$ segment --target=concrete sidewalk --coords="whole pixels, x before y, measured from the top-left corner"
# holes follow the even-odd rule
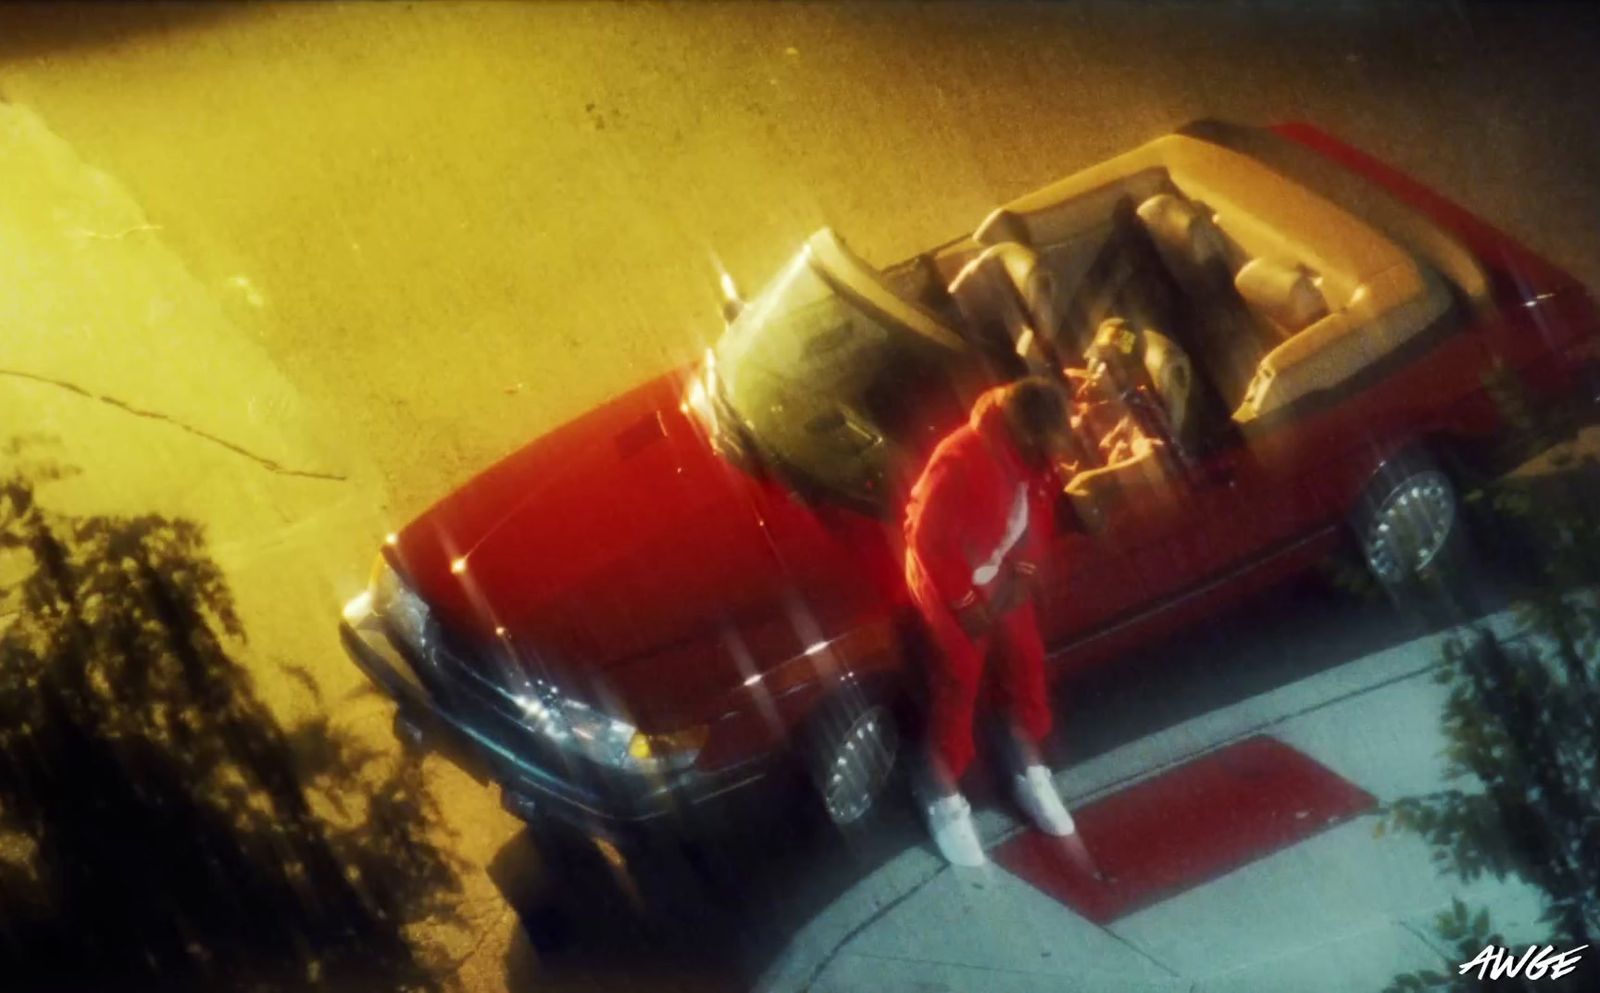
[[[1495,924],[1513,943],[1546,940],[1536,892],[1514,881],[1480,880],[1468,885],[1434,867],[1429,846],[1412,834],[1375,834],[1376,815],[1368,812],[1101,927],[996,864],[977,871],[949,869],[927,844],[904,853],[843,895],[799,933],[758,985],[767,991],[924,990],[1050,991],[1380,991],[1399,973],[1425,968],[1450,973],[1456,964],[1434,933],[1434,917],[1458,897],[1471,906],[1492,907]],[[1060,772],[1057,784],[1077,808],[1244,738],[1264,734],[1293,747],[1384,803],[1457,784],[1445,782],[1440,716],[1447,690],[1432,679],[1444,632],[1415,640],[1174,726]],[[983,810],[978,815],[979,830],[991,851],[1024,830],[1007,810]],[[1488,621],[1501,634],[1512,634],[1514,622],[1500,614]]]

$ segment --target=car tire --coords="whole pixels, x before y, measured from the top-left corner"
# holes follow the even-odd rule
[[[1432,627],[1461,619],[1470,588],[1471,562],[1466,534],[1466,516],[1455,481],[1439,460],[1423,450],[1409,450],[1383,463],[1368,484],[1350,521],[1365,565],[1384,593],[1402,610],[1419,616]]]
[[[414,715],[403,705],[397,705],[392,722],[392,732],[404,751],[410,754],[421,754],[429,749],[429,736],[427,732],[425,722]]]
[[[901,760],[905,748],[904,715],[889,695],[869,692],[854,684],[846,684],[822,705],[810,724],[805,736],[804,757],[815,807],[823,820],[833,828],[847,832],[858,831],[873,820],[903,764]]]

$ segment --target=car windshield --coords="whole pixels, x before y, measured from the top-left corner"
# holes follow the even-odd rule
[[[848,250],[831,231],[820,231],[740,313],[713,350],[709,363],[714,395],[749,439],[756,452],[798,487],[857,504],[879,505],[893,470],[915,448],[920,437],[959,406],[956,385],[970,352],[960,338],[925,312],[895,295],[872,269]]]

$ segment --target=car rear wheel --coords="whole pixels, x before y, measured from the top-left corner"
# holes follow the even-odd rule
[[[1439,461],[1420,451],[1411,451],[1385,463],[1370,482],[1352,522],[1367,567],[1384,591],[1402,607],[1420,608],[1432,618],[1456,603],[1468,573],[1463,514],[1456,486]]]
[[[894,776],[902,749],[901,722],[887,702],[849,687],[827,703],[812,724],[807,747],[811,778],[822,813],[830,824],[840,828],[853,828],[865,821],[878,805]]]

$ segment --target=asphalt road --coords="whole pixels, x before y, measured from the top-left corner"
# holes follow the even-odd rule
[[[82,157],[129,188],[168,242],[302,392],[377,467],[380,484],[364,496],[398,524],[520,442],[657,371],[695,356],[717,332],[714,258],[748,286],[760,282],[817,226],[830,224],[869,259],[888,262],[971,227],[996,203],[1202,116],[1250,122],[1307,119],[1404,168],[1600,287],[1600,138],[1591,101],[1600,88],[1600,21],[1581,5],[1331,4],[1313,10],[1285,4],[384,4],[0,6],[0,99],[30,107]],[[530,924],[551,982],[736,986],[795,922],[885,851],[921,841],[912,823],[892,818],[872,844],[842,853],[810,839],[728,890],[684,881],[693,911],[630,916],[625,895],[601,897],[608,869],[578,859],[568,882],[526,880],[514,840],[496,869]],[[1163,720],[1349,657],[1402,636],[1384,611],[1300,588],[1078,690],[1067,752],[1086,755]]]
[[[830,224],[868,258],[887,263],[973,226],[993,205],[1199,117],[1315,121],[1456,197],[1595,284],[1600,284],[1600,136],[1592,126],[1600,22],[1581,7],[1277,3],[1241,4],[357,4],[0,8],[0,96],[33,107],[80,155],[124,182],[201,279],[217,287],[286,372],[380,467],[392,516],[402,521],[525,438],[697,352],[717,333],[713,255],[747,286],[763,280],[814,227]]]

